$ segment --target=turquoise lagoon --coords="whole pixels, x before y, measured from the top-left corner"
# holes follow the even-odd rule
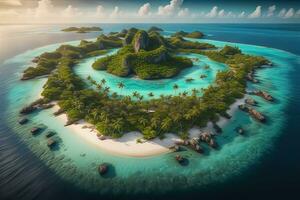
[[[257,77],[261,82],[255,85],[249,84],[249,88],[261,89],[270,92],[277,100],[273,103],[266,102],[260,98],[254,97],[259,103],[258,110],[264,113],[268,118],[268,123],[262,124],[257,122],[241,111],[236,111],[232,118],[223,127],[223,132],[217,140],[221,147],[219,150],[210,150],[203,156],[188,150],[181,153],[189,158],[189,165],[184,167],[177,164],[172,153],[142,158],[137,158],[113,155],[107,152],[98,149],[84,141],[69,129],[64,127],[64,124],[53,116],[51,110],[43,111],[30,115],[30,123],[23,126],[16,125],[20,108],[38,98],[39,94],[46,79],[42,78],[23,82],[17,80],[32,58],[46,51],[52,51],[61,44],[56,44],[30,50],[5,62],[18,67],[19,73],[14,74],[15,81],[10,86],[8,98],[9,105],[6,113],[9,125],[18,133],[20,138],[40,160],[41,160],[57,175],[83,189],[103,194],[112,194],[116,195],[127,194],[142,194],[156,192],[156,194],[171,191],[180,191],[193,188],[203,188],[211,184],[223,182],[231,178],[240,176],[250,167],[259,162],[264,154],[271,150],[274,143],[281,133],[285,120],[283,112],[287,104],[290,93],[290,86],[288,75],[296,64],[299,63],[299,57],[286,51],[259,46],[208,40],[201,40],[221,47],[227,44],[237,46],[245,53],[264,56],[274,63],[274,67],[267,67],[263,69],[257,70]],[[162,94],[174,94],[172,87],[174,83],[180,85],[177,92],[190,91],[194,88],[206,87],[213,82],[217,70],[227,69],[224,65],[210,60],[203,56],[194,54],[185,56],[199,59],[192,68],[184,70],[181,74],[173,79],[150,81],[140,80],[133,78],[122,78],[114,76],[102,71],[95,71],[90,67],[95,58],[87,59],[83,61],[75,67],[75,72],[84,79],[89,75],[99,82],[103,77],[107,80],[107,84],[111,90],[123,95],[129,95],[135,90],[147,97],[148,92],[153,92],[156,97]],[[34,137],[29,133],[31,127],[35,124],[44,124],[49,129],[55,130],[60,140],[59,147],[53,151],[48,150],[44,133]],[[107,177],[100,177],[97,171],[97,165],[102,162],[111,163],[113,167]],[[245,136],[239,136],[234,130],[239,124],[243,126],[247,132]],[[126,85],[122,90],[117,87],[117,82],[122,82]],[[193,83],[186,83],[185,78],[194,78]],[[203,79],[199,78],[200,74],[205,74],[209,77]],[[202,68],[206,64],[210,66],[209,71]],[[78,44],[77,40],[69,44]]]

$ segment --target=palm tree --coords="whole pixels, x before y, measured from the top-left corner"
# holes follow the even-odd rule
[[[138,98],[139,97],[139,93],[136,91],[134,91],[132,95],[133,97]]]
[[[145,97],[142,95],[141,95],[138,97],[140,101]]]
[[[184,91],[182,94],[183,97],[186,97],[188,93],[187,91]]]
[[[120,82],[118,84],[118,88],[122,89],[121,90],[121,92],[124,87],[125,87],[124,83]]]
[[[115,92],[112,93],[112,98],[116,99],[118,96],[119,95]]]
[[[192,89],[192,93],[195,97],[196,95],[198,92],[199,91],[195,88]]]
[[[124,83],[120,82],[118,84],[118,88],[120,88],[121,89],[125,87]]]
[[[102,89],[102,85],[101,84],[97,84],[96,86],[98,90],[101,90]]]
[[[149,93],[148,94],[149,97],[153,97],[155,95],[151,92]]]
[[[180,87],[176,84],[175,85],[174,83],[173,88],[176,94],[176,90]]]
[[[104,78],[101,80],[101,84],[104,85],[106,84],[106,80]]]
[[[110,89],[110,87],[105,87],[104,90],[105,93],[109,93]]]

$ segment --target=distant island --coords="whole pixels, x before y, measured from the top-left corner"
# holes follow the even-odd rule
[[[176,32],[173,36],[185,37],[190,38],[199,39],[203,37],[204,35],[202,32],[196,31],[188,33],[189,32],[180,31],[178,32]]]
[[[92,32],[101,31],[103,30],[99,27],[69,27],[64,29],[63,29],[60,31],[69,32],[84,33]]]
[[[155,26],[153,26],[149,28],[148,31],[149,32],[154,32],[152,31],[160,32],[164,30],[160,28]]]
[[[31,113],[35,108],[39,108],[52,102],[57,102],[61,109],[55,114],[66,113],[68,117],[67,126],[82,119],[94,125],[100,136],[108,136],[114,138],[120,137],[124,134],[131,131],[140,131],[143,135],[144,139],[163,138],[165,133],[175,133],[183,139],[188,139],[188,130],[194,126],[203,127],[209,122],[213,122],[215,128],[218,133],[222,130],[216,123],[221,116],[231,118],[227,111],[236,100],[243,97],[246,92],[246,85],[247,81],[255,82],[253,76],[254,71],[261,66],[271,64],[268,60],[263,57],[244,54],[238,47],[226,46],[219,50],[213,45],[207,43],[190,41],[185,39],[180,35],[166,37],[155,31],[147,31],[133,28],[116,33],[116,32],[106,35],[102,34],[94,41],[81,41],[80,46],[63,45],[53,52],[44,53],[35,59],[36,66],[27,68],[23,73],[22,81],[44,75],[49,75],[47,82],[43,87],[42,98],[38,101],[26,107],[20,112],[24,113]],[[110,88],[105,85],[105,79],[98,82],[89,76],[86,82],[73,72],[73,67],[84,58],[106,54],[109,49],[119,49],[116,54],[104,57],[94,62],[92,67],[97,70],[104,70],[117,76],[124,76],[135,75],[143,79],[156,79],[176,76],[182,69],[192,66],[192,61],[188,58],[179,55],[190,53],[201,54],[213,60],[227,65],[228,69],[217,73],[214,83],[205,89],[201,88],[201,95],[199,95],[200,88],[194,88],[191,94],[187,92],[173,95],[163,96],[143,101],[143,96],[137,92],[127,96],[122,96],[114,92],[110,92]],[[245,106],[239,108],[260,121],[264,121],[263,115],[252,108]],[[205,141],[212,147],[217,147],[214,140],[210,135]],[[259,92],[255,95],[269,98],[267,93]],[[122,88],[126,87],[125,83],[120,82],[117,87]],[[176,84],[172,87],[175,91],[180,87]],[[154,96],[153,92],[148,95]]]

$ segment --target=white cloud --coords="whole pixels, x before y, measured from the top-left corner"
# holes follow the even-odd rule
[[[189,9],[187,8],[183,8],[185,9],[181,9],[178,13],[178,16],[181,17],[186,17],[190,15]]]
[[[156,14],[164,16],[169,16],[173,15],[180,10],[181,6],[182,6],[183,0],[171,0],[170,3],[164,6],[159,6],[158,9],[158,13]]]
[[[276,9],[276,7],[277,6],[273,5],[269,7],[268,10],[267,17],[269,17],[273,16]]]
[[[0,5],[15,6],[21,6],[22,4],[23,3],[19,0],[0,0]]]
[[[226,17],[232,18],[237,16],[232,12],[230,11],[228,12]]]
[[[138,13],[139,16],[145,16],[150,15],[151,6],[150,3],[147,3],[145,4],[139,8]]]
[[[250,14],[249,15],[248,17],[251,18],[257,18],[261,17],[261,9],[262,7],[261,6],[257,6],[255,10]]]
[[[120,17],[121,13],[121,12],[118,6],[115,6],[113,11],[111,12],[110,17],[112,18],[116,18]]]
[[[205,16],[205,17],[210,18],[217,18],[215,17],[222,18],[232,18],[237,16],[231,12],[232,11],[227,12],[223,9],[219,10],[220,9],[216,6],[214,6]]]
[[[49,17],[52,15],[54,15],[53,8],[54,10],[54,7],[51,1],[52,0],[42,0],[38,1],[38,7],[35,9],[33,11],[36,18]]]
[[[278,16],[282,18],[286,18],[284,19],[295,17],[293,16],[297,17],[297,12],[298,14],[299,10],[295,13],[295,12],[294,8],[289,8],[291,9],[287,10],[284,8],[279,12]]]
[[[279,12],[278,16],[280,17],[284,17],[286,12],[286,9],[284,8]]]
[[[219,11],[218,14],[219,17],[224,17],[225,16],[225,12],[223,8],[222,10]]]
[[[218,8],[219,7],[215,6],[210,10],[210,12],[206,14],[206,16],[212,18],[217,16],[218,14]]]
[[[244,18],[246,14],[245,11],[242,11],[238,16],[238,18]]]
[[[284,18],[289,18],[293,17],[295,12],[293,8],[290,8],[285,14]]]
[[[75,8],[71,5],[70,4],[67,8],[62,11],[62,17],[67,18],[72,18],[80,16],[84,13],[80,12],[78,8]]]
[[[106,14],[105,11],[104,7],[102,5],[98,5],[96,8],[96,13],[93,15],[98,18],[102,18],[105,17]]]

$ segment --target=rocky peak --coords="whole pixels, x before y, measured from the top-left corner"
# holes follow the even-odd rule
[[[139,52],[142,49],[146,50],[149,44],[149,36],[147,32],[145,31],[138,31],[140,32],[136,33],[134,42],[134,46],[135,52]]]

